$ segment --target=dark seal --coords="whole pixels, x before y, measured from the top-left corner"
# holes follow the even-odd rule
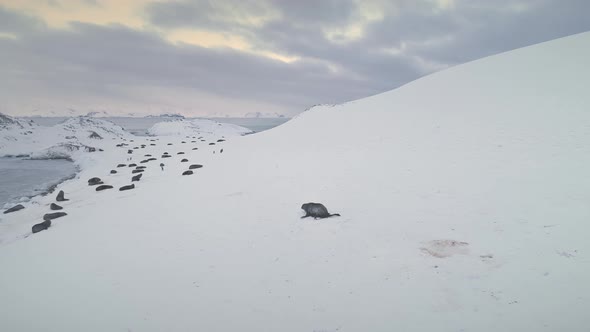
[[[101,185],[97,187],[96,186],[96,191],[101,191],[109,189],[111,189],[114,187],[110,185]]]
[[[135,188],[135,185],[133,184],[129,185],[127,185],[120,188],[119,187],[119,191],[123,191],[130,190]]]
[[[185,175],[192,175],[193,173],[193,171],[189,170],[185,171],[181,174],[184,176]]]
[[[43,220],[48,221],[46,220],[51,220],[59,218],[67,215],[67,213],[63,212],[53,212],[55,213],[50,213],[46,214],[43,216]]]
[[[41,223],[33,225],[32,228],[32,233],[37,233],[47,229],[51,226],[51,221],[49,220],[47,220]]]
[[[63,190],[59,192],[56,198],[56,201],[60,202],[64,201],[68,201],[70,200],[65,198],[65,194]]]
[[[52,210],[61,210],[64,208],[54,203],[51,203],[50,208]]]
[[[6,214],[18,211],[24,209],[24,206],[20,204],[17,205],[4,211],[4,214]]]
[[[326,218],[334,216],[341,216],[338,214],[330,214],[327,209],[323,204],[317,203],[306,203],[301,206],[301,207],[306,213],[306,215],[301,217],[301,218],[312,217],[316,219]]]

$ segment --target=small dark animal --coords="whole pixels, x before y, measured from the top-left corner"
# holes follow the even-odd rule
[[[136,169],[145,169],[148,167],[144,166],[137,166]]]
[[[301,218],[312,217],[316,219],[326,218],[334,216],[341,216],[338,214],[330,214],[327,209],[323,204],[317,203],[306,203],[301,206],[301,207],[306,213],[306,215],[301,217]]]
[[[173,143],[169,143],[166,145],[173,145]]]
[[[172,156],[168,155],[162,155],[161,159],[162,158],[169,158]]]
[[[170,154],[167,152],[162,153],[165,155],[166,155]]]
[[[153,158],[153,157],[146,160],[150,161],[154,161],[158,159],[157,158]]]
[[[37,233],[47,229],[51,226],[51,221],[49,220],[47,220],[41,223],[33,225],[32,228],[32,233]]]
[[[150,154],[146,154],[145,157],[152,157],[152,155]]]
[[[218,139],[217,142],[223,142],[226,140],[222,139]]]
[[[127,185],[120,188],[119,187],[119,191],[123,191],[130,190],[135,188],[135,185],[133,184],[129,185]]]
[[[18,211],[24,209],[24,206],[20,204],[17,205],[4,211],[4,214],[6,214]]]
[[[96,186],[96,191],[100,191],[108,189],[112,189],[114,187],[110,185],[101,185],[97,187]]]
[[[192,175],[193,173],[193,171],[189,170],[185,171],[181,174],[184,175]]]
[[[160,166],[163,172],[165,164],[164,163],[160,163]]]
[[[132,182],[139,181],[140,181],[141,178],[143,174],[141,173],[132,177]]]
[[[118,168],[122,167],[126,167],[128,165],[124,164],[118,164],[117,166]]]
[[[184,152],[180,152],[176,153],[179,155],[186,154]]]
[[[209,143],[209,145],[215,145],[215,143]]]
[[[188,159],[182,159],[181,162],[188,162]]]
[[[131,150],[127,150],[129,151],[126,153],[131,154],[133,153],[133,150],[129,149]]]
[[[132,170],[132,174],[134,174],[144,172],[144,170],[142,169],[134,169],[136,170]]]
[[[64,208],[54,203],[51,203],[50,208],[52,210],[61,210]]]
[[[63,190],[59,192],[56,198],[56,201],[60,202],[64,201],[68,201],[70,200],[65,198],[65,194]]]
[[[43,216],[43,220],[48,221],[46,220],[51,220],[59,218],[67,215],[67,213],[63,212],[53,212],[55,213],[50,213],[46,214]]]
[[[198,148],[194,147],[196,148],[191,149],[194,150],[198,150]]]
[[[202,168],[203,166],[204,165],[197,164],[193,164],[189,166],[189,168],[190,170],[195,169]]]
[[[88,185],[91,186],[97,185],[99,184],[103,184],[103,183],[100,178],[96,177],[94,177],[88,180]]]
[[[117,174],[117,171],[116,170],[112,170],[111,169],[110,174]]]
[[[221,148],[220,153],[223,153],[223,149],[222,150]]]
[[[128,167],[135,167],[138,165],[134,163],[131,164],[129,164]]]
[[[139,162],[141,163],[146,163],[150,161],[146,159],[147,160],[143,160]]]

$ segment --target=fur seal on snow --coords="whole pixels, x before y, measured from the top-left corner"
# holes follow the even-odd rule
[[[4,214],[6,214],[18,211],[24,209],[24,206],[20,204],[17,205],[4,211]]]
[[[124,164],[119,164],[118,163],[117,168],[123,167],[126,167],[128,165]]]
[[[123,191],[130,190],[135,188],[135,185],[133,184],[129,185],[127,185],[120,188],[119,187],[119,191]]]
[[[138,165],[134,163],[132,163],[127,166],[129,167],[135,167]]]
[[[88,180],[88,185],[91,186],[97,185],[99,184],[103,184],[103,183],[100,178],[96,177],[94,177]]]
[[[61,210],[64,208],[54,203],[51,203],[50,208],[52,210]]]
[[[117,171],[116,170],[112,170],[111,169],[110,174],[117,174]]]
[[[334,216],[340,216],[340,214],[330,214],[327,209],[323,204],[317,203],[306,203],[301,206],[301,207],[306,213],[306,215],[301,217],[301,218],[312,217],[316,219],[326,218]]]
[[[47,220],[41,223],[33,225],[32,228],[32,233],[37,233],[44,230],[48,229],[51,225],[51,221],[49,220]]]
[[[202,168],[203,166],[204,165],[197,164],[193,164],[189,166],[189,168],[190,170],[195,169]]]
[[[183,152],[178,152],[177,155],[182,155],[186,153]]]
[[[188,159],[182,159],[181,162],[188,162]]]
[[[60,202],[64,201],[68,201],[70,200],[65,198],[65,194],[63,190],[59,192],[56,198],[56,201]]]
[[[67,213],[63,212],[53,212],[55,213],[50,213],[46,214],[43,216],[43,220],[48,221],[46,220],[51,220],[62,217],[67,215]]]
[[[136,170],[132,170],[132,174],[134,174],[144,172],[144,170],[142,169],[134,169]]]
[[[142,177],[143,173],[141,173],[132,177],[132,182],[139,181],[140,181],[141,177]]]
[[[114,187],[110,185],[101,185],[97,187],[96,186],[96,191],[100,191],[108,189],[112,189]]]
[[[184,175],[192,175],[193,173],[193,171],[189,170],[185,171],[181,174]]]

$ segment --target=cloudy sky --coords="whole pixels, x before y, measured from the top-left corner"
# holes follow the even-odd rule
[[[14,115],[64,113],[71,109],[81,113],[92,111],[145,114],[176,112],[188,115],[222,115],[239,116],[250,112],[277,113],[292,116],[314,104],[345,102],[392,89],[426,74],[465,62],[512,49],[590,30],[590,1],[586,0],[187,0],[165,1],[133,0],[0,0],[0,111]]]

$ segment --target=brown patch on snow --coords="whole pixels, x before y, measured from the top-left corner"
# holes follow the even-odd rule
[[[440,258],[444,258],[449,257],[453,255],[460,254],[469,254],[468,244],[467,242],[463,242],[452,240],[432,240],[427,243],[427,246],[420,248],[421,251],[426,253],[434,257]]]

